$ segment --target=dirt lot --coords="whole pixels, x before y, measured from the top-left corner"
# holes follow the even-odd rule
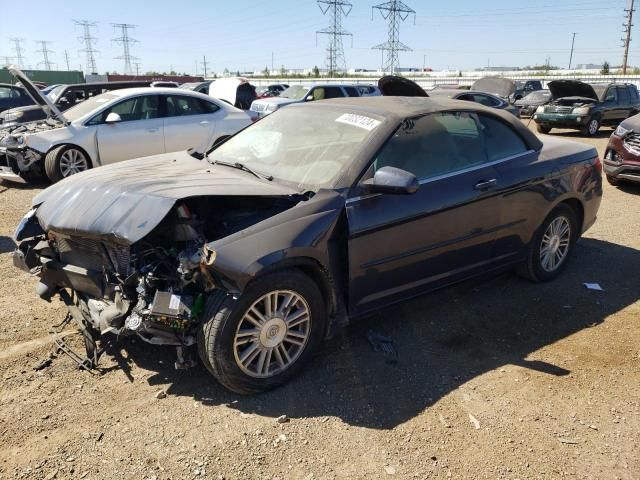
[[[34,296],[35,280],[11,267],[11,234],[38,189],[0,185],[0,478],[50,479],[217,479],[433,478],[508,479],[559,478],[640,479],[640,291],[637,280],[640,269],[640,187],[613,188],[607,185],[598,221],[579,244],[572,262],[562,278],[549,284],[534,285],[509,274],[474,281],[401,305],[355,325],[325,344],[304,375],[277,391],[254,397],[241,397],[224,392],[200,366],[186,373],[173,370],[174,352],[129,341],[103,359],[104,375],[93,375],[79,371],[67,357],[55,357],[49,367],[36,372],[33,367],[53,351],[46,331],[65,316],[60,303],[47,304]],[[372,350],[365,336],[370,328],[391,336],[399,353],[398,364],[389,364],[383,355]],[[593,141],[602,155],[610,131],[606,130]],[[582,282],[600,282],[605,292],[588,291]],[[284,414],[290,422],[276,422]],[[156,398],[161,389],[167,397]]]

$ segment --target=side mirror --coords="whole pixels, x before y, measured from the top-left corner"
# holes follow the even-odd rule
[[[120,115],[114,112],[110,112],[107,116],[105,120],[105,123],[110,124],[121,122],[122,119],[121,119]]]
[[[413,194],[418,190],[419,184],[415,175],[402,169],[387,166],[383,167],[376,171],[373,178],[364,181],[362,184],[366,191],[372,193],[403,194]]]
[[[312,95],[308,95],[305,99],[305,101],[312,101],[314,100],[314,96]]]

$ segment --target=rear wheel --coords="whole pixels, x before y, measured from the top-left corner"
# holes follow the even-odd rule
[[[243,394],[255,393],[268,390],[283,384],[299,372],[317,348],[325,333],[326,315],[322,295],[316,284],[302,272],[292,269],[269,274],[254,281],[236,301],[230,296],[219,296],[211,299],[204,314],[205,321],[201,327],[198,337],[199,354],[205,366],[223,386],[232,391]]]
[[[88,170],[90,167],[90,163],[86,154],[80,149],[74,146],[65,145],[55,148],[46,154],[45,161],[45,171],[49,179],[54,183],[73,174]]]
[[[530,243],[526,262],[517,270],[521,275],[536,282],[548,281],[557,277],[565,267],[570,257],[579,234],[578,229],[578,224],[574,210],[567,205],[561,204],[548,215]]]
[[[539,133],[545,134],[547,134],[551,131],[551,127],[546,126],[537,124],[536,129]]]

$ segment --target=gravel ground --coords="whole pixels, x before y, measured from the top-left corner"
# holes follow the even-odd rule
[[[253,397],[241,397],[223,391],[200,366],[184,373],[173,370],[173,350],[149,347],[133,339],[111,348],[102,363],[105,371],[101,376],[79,371],[67,357],[53,357],[50,366],[38,371],[33,368],[53,351],[46,331],[65,316],[60,302],[46,303],[34,296],[35,280],[11,266],[11,234],[38,188],[0,184],[0,478],[50,479],[252,479],[433,478],[508,479],[557,478],[640,479],[640,292],[634,279],[640,269],[640,187],[612,188],[607,183],[598,221],[578,245],[571,265],[559,280],[546,284],[531,284],[511,274],[475,280],[398,306],[352,326],[327,343],[303,375],[276,391]],[[399,356],[396,364],[371,349],[365,335],[370,328],[392,337]],[[560,135],[596,145],[602,155],[610,130],[605,130],[599,138],[586,140],[566,131]],[[605,292],[585,290],[582,282],[599,282]]]

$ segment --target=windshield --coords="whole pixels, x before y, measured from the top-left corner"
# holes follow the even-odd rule
[[[64,112],[64,116],[71,122],[72,122],[88,114],[104,105],[104,104],[120,97],[112,93],[105,93],[88,99],[70,108]]]
[[[532,101],[545,101],[551,98],[551,93],[548,91],[536,91],[526,95],[523,99],[523,100]]]
[[[275,112],[233,137],[211,152],[208,160],[229,163],[240,163],[261,174],[272,176],[278,180],[296,185],[301,190],[316,190],[323,187],[331,187],[344,168],[349,165],[365,145],[367,140],[382,122],[382,119],[367,115],[345,113],[343,109],[303,109],[289,108]]]
[[[299,100],[303,99],[306,95],[310,88],[305,86],[299,85],[295,85],[297,86],[292,86],[283,91],[280,95],[281,98],[285,98]]]
[[[55,102],[60,94],[65,88],[65,86],[63,85],[59,85],[47,93],[46,94],[49,99],[53,102],[55,103]]]

